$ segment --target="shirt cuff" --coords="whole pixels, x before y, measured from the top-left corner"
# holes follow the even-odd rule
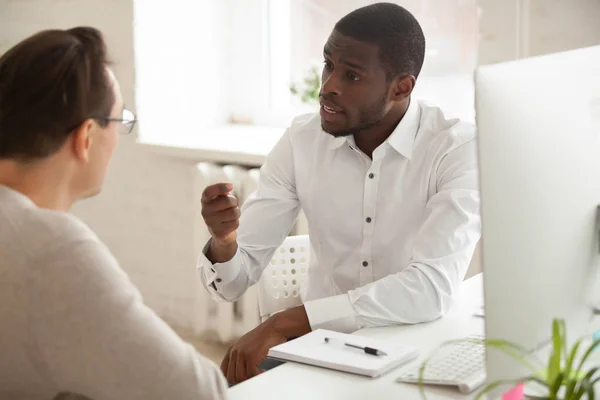
[[[351,304],[347,294],[334,296],[305,302],[304,305],[309,321],[312,330],[321,329],[325,329],[345,333],[350,333],[360,329],[356,320],[356,314]]]
[[[212,285],[213,283],[217,285],[225,285],[233,281],[239,274],[241,267],[239,247],[232,259],[224,263],[212,263],[206,256],[210,246],[210,239],[203,249],[198,261],[198,268],[201,270],[207,285]]]

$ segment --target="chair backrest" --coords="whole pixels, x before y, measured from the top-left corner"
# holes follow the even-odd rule
[[[258,299],[260,316],[262,320],[277,312],[303,304],[302,295],[306,285],[308,271],[310,263],[310,243],[308,235],[288,236],[284,242],[275,252],[270,263],[265,269],[257,285],[258,289]],[[466,279],[481,272],[480,247],[482,242],[479,242],[467,274]]]
[[[258,284],[258,293],[259,307],[261,319],[264,319],[276,312],[284,310],[302,304],[302,292],[306,284],[310,258],[310,244],[308,235],[288,236],[284,242],[275,252],[271,261],[263,272]]]

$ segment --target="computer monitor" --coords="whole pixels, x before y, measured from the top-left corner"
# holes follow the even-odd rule
[[[599,300],[600,286],[595,286],[599,265],[597,209],[600,204],[600,46],[481,67],[476,72],[476,117],[478,136],[483,231],[482,238],[486,337],[510,340],[532,350],[547,342],[551,335],[552,318],[565,318],[570,339],[575,339],[584,332],[591,317],[591,305]],[[511,359],[493,351],[488,351],[486,357],[488,381],[517,377],[524,372]]]

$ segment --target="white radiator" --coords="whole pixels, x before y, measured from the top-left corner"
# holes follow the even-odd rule
[[[197,332],[215,332],[220,342],[230,342],[257,326],[260,322],[257,291],[256,286],[252,286],[236,303],[218,303],[200,286],[195,309],[199,312],[194,329]],[[259,173],[259,168],[249,169],[235,165],[221,166],[209,163],[198,163],[194,172],[194,203],[196,207],[194,226],[196,249],[197,255],[201,252],[210,236],[201,214],[201,195],[206,186],[223,181],[233,183],[233,193],[238,199],[241,205],[257,188]],[[305,219],[302,215],[290,235],[307,234],[307,224]]]

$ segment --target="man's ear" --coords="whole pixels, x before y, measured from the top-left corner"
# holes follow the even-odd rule
[[[416,80],[414,76],[409,74],[409,75],[398,76],[393,79],[391,87],[391,96],[393,101],[402,101],[410,96],[415,86]]]
[[[95,123],[93,119],[87,119],[77,128],[72,132],[72,149],[74,154],[79,160],[84,162],[88,162],[90,153],[90,149],[92,145],[92,133],[95,127]]]

